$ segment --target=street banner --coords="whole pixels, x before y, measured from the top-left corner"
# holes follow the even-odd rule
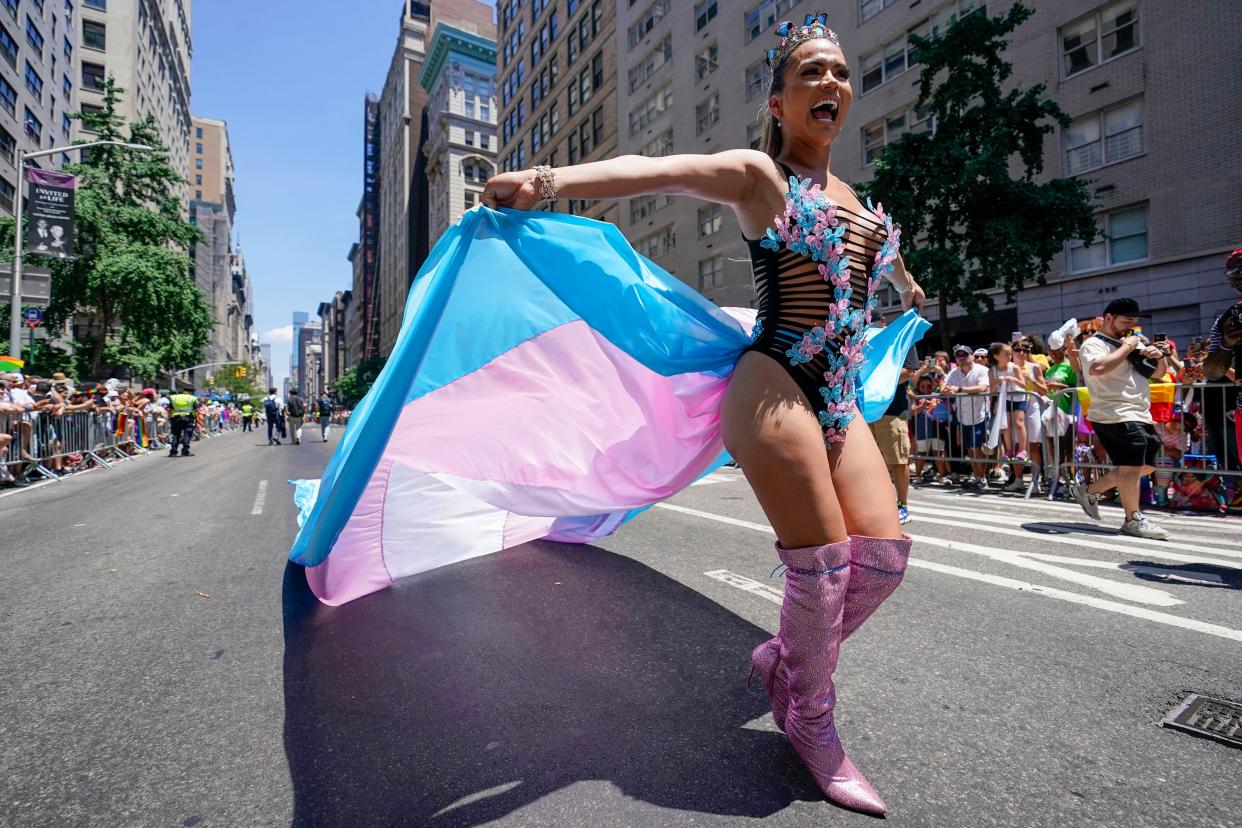
[[[28,227],[26,241],[26,254],[71,258],[73,254],[74,214],[74,193],[77,180],[71,175],[31,167],[26,169],[26,178],[29,185],[29,194],[27,204],[27,217]]]

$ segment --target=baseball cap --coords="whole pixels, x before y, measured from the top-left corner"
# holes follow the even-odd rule
[[[967,346],[959,344],[954,346],[953,350],[953,354],[956,358],[956,356],[961,353],[971,354],[972,353],[971,349]]]
[[[1137,301],[1131,298],[1119,298],[1111,301],[1104,310],[1104,315],[1124,316],[1133,317],[1150,317],[1151,314],[1142,311]]]
[[[986,348],[981,347],[976,349],[972,354],[976,357],[985,357],[989,354]]]

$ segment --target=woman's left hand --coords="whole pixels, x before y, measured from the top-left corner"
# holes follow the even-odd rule
[[[916,307],[921,311],[926,298],[925,294],[922,288],[911,277],[912,290],[901,295],[902,306],[904,310],[912,307]]]

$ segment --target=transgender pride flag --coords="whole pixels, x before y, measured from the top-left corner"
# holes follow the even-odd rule
[[[613,225],[571,215],[475,207],[441,237],[413,283],[397,344],[372,390],[354,412],[321,481],[297,481],[301,528],[289,558],[307,568],[308,583],[322,601],[337,605],[385,587],[399,578],[541,538],[582,543],[603,537],[647,507],[678,492],[726,460],[720,434],[719,405],[733,367],[748,344],[754,310],[722,310],[633,250]],[[902,359],[929,324],[911,311],[869,341],[864,415],[875,420],[891,400]]]

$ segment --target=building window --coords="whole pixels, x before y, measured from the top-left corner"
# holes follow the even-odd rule
[[[1142,154],[1144,150],[1142,99],[1137,99],[1121,105],[1076,119],[1065,129],[1065,169],[1067,175],[1074,175]]]
[[[15,70],[17,66],[18,50],[18,45],[6,28],[0,25],[0,53]]]
[[[762,137],[762,125],[757,123],[752,123],[747,126],[746,140],[748,147],[755,150],[759,150]]]
[[[26,37],[28,42],[42,58],[42,52],[44,43],[44,39],[31,17],[27,14],[26,21]]]
[[[11,162],[15,164],[15,154],[17,145],[14,137],[4,128],[0,126],[0,155]]]
[[[638,240],[634,247],[637,252],[651,260],[667,254],[675,249],[676,239],[674,226],[670,224]]]
[[[671,0],[656,0],[647,8],[637,22],[631,25],[627,31],[628,44],[631,49],[637,46],[671,10]]]
[[[202,191],[200,190],[196,190],[195,193],[195,200],[197,200],[201,201],[203,197]]]
[[[88,48],[100,50],[105,50],[106,46],[106,28],[104,24],[89,20],[83,20],[83,35],[82,44]]]
[[[632,110],[629,115],[629,123],[630,137],[633,137],[651,124],[661,115],[672,107],[673,96],[670,84],[666,83],[663,87],[645,99]]]
[[[1079,273],[1142,260],[1148,258],[1147,207],[1143,205],[1101,214],[1098,219],[1099,237],[1092,245],[1085,245],[1079,241],[1070,241],[1066,269],[1071,273]]]
[[[698,286],[700,291],[722,287],[724,283],[724,263],[722,254],[698,261]]]
[[[777,16],[787,14],[798,0],[762,0],[744,14],[744,24],[747,42],[754,39],[764,32],[770,30],[776,23]]]
[[[672,50],[671,35],[666,35],[655,48],[646,54],[638,64],[628,70],[629,92],[632,94],[645,82],[652,78],[661,67],[672,60]]]
[[[468,211],[478,203],[478,198],[479,194],[475,191],[467,190],[463,194],[463,208]]]
[[[1138,48],[1141,44],[1136,0],[1125,0],[1103,6],[1095,11],[1060,28],[1063,77],[1069,77]]]
[[[38,119],[34,113],[29,107],[24,107],[24,127],[26,134],[37,141],[41,141],[43,128],[42,122]]]
[[[73,87],[72,82],[68,74],[63,75],[63,91],[64,95],[67,100],[71,97]]]
[[[672,203],[672,198],[666,194],[655,194],[630,199],[630,222],[633,224],[647,218]]]
[[[41,101],[42,97],[43,81],[28,60],[25,64],[25,84],[35,99]]]
[[[82,84],[84,88],[97,91],[103,91],[105,86],[105,70],[104,66],[98,64],[87,62],[82,62]]]
[[[985,10],[981,0],[955,0],[935,14],[875,51],[863,56],[861,63],[862,67],[861,92],[866,93],[891,80],[917,64],[917,60],[909,40],[911,34],[925,37],[938,35],[966,15]]]
[[[0,206],[12,214],[14,207],[14,201],[16,192],[14,187],[7,179],[0,178]]]
[[[0,2],[15,20],[17,20],[19,0],[0,0]]]
[[[745,77],[746,83],[746,100],[749,101],[755,97],[764,93],[767,89],[765,64],[762,60],[753,64],[746,69]]]
[[[203,182],[203,176],[200,174],[195,176],[195,183],[197,186],[201,186]]]
[[[713,235],[721,230],[723,218],[723,210],[720,204],[710,204],[698,209],[698,238],[701,239]]]
[[[474,140],[475,134],[473,130],[464,130],[464,141],[466,145],[470,146],[474,146]]]
[[[91,8],[103,11],[107,11],[107,0],[82,0],[85,7]]]
[[[72,122],[70,116],[67,114],[62,113],[62,132],[65,137],[68,138],[71,131]]]
[[[592,114],[591,119],[593,135],[593,141],[595,146],[602,144],[604,136],[604,130],[603,111],[602,107],[597,107]]]
[[[894,4],[897,0],[859,0],[859,23],[865,22],[886,8]]]
[[[196,153],[202,154],[204,150],[202,143],[196,143]]]
[[[202,127],[196,127],[195,131],[195,135],[196,139],[202,139],[204,136],[204,132]]]
[[[710,128],[719,121],[719,94],[715,93],[706,100],[696,105],[696,134],[700,135]]]
[[[718,43],[713,43],[696,54],[696,82],[701,81],[707,77],[718,68]]]
[[[195,160],[195,170],[203,170],[203,159],[199,158]]]
[[[649,141],[639,150],[639,154],[649,157],[661,157],[673,154],[673,130],[669,128]]]
[[[696,32],[703,29],[717,14],[717,4],[716,0],[702,0],[696,4],[694,9],[696,25]]]
[[[862,129],[863,166],[871,166],[881,154],[885,146],[896,141],[906,131],[908,110],[903,110],[865,125]]]

